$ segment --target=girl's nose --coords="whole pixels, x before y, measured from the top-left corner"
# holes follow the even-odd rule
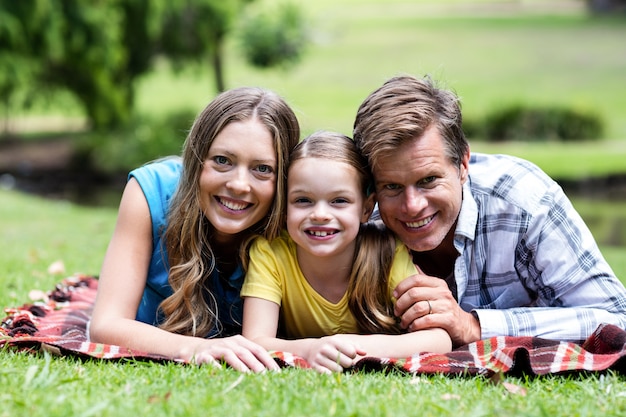
[[[311,213],[311,219],[317,221],[326,221],[330,219],[330,214],[327,207],[326,203],[322,202],[318,202],[314,207]]]

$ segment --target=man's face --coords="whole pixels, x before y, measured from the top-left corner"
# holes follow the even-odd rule
[[[378,160],[373,169],[376,185],[377,199],[382,220],[410,249],[418,252],[429,251],[438,248],[456,222],[462,204],[462,186],[467,178],[469,159],[469,150],[465,155],[459,167],[453,165],[447,156],[444,141],[436,127],[430,127],[420,138],[416,138]]]

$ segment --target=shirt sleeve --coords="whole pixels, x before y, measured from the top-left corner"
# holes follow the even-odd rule
[[[249,256],[249,264],[244,283],[241,292],[241,297],[255,297],[264,299],[280,305],[283,295],[283,291],[280,277],[281,266],[268,240],[262,237],[258,237],[253,243],[250,249]]]
[[[590,231],[563,192],[559,189],[553,193],[554,201],[546,201],[542,209],[534,216],[525,238],[521,240],[515,254],[516,270],[526,289],[534,300],[530,306],[501,309],[475,309],[481,325],[482,338],[504,335],[517,336],[534,336],[557,340],[581,342],[594,332],[600,324],[607,323],[626,328],[626,291],[602,255]]]
[[[407,247],[398,239],[396,239],[396,245],[395,254],[390,272],[389,281],[389,291],[391,296],[395,288],[401,281],[410,276],[419,273],[418,269],[414,263]],[[396,300],[392,298],[395,304]]]

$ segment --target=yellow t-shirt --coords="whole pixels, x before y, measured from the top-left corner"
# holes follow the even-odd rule
[[[282,235],[270,242],[263,238],[257,238],[250,249],[250,263],[241,293],[242,297],[251,296],[271,301],[281,306],[281,315],[284,321],[286,336],[291,338],[318,337],[341,333],[358,333],[356,321],[349,309],[346,295],[336,304],[329,302],[313,289],[303,275],[297,262],[296,245],[285,231]],[[393,290],[400,281],[418,272],[407,249],[402,242],[396,239],[396,248],[389,281],[389,297],[392,298]]]

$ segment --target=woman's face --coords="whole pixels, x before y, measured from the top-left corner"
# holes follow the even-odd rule
[[[255,118],[244,121],[230,123],[217,135],[204,161],[199,181],[201,209],[216,231],[217,241],[227,242],[233,239],[235,235],[251,227],[266,216],[272,204],[275,193],[277,162],[271,134],[264,125]]]

